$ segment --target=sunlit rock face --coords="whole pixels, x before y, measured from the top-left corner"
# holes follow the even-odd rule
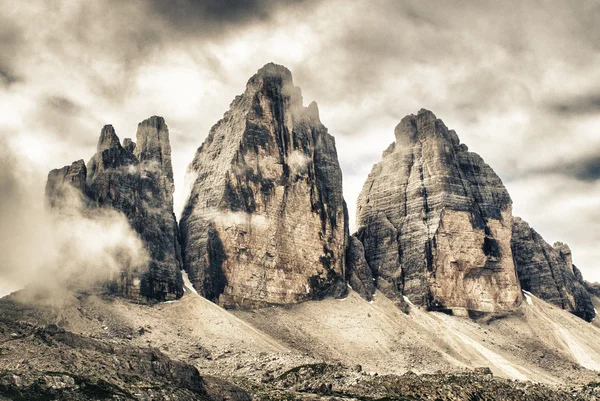
[[[573,263],[571,251],[567,244],[558,242],[551,246],[526,222],[519,218],[515,218],[513,225],[512,249],[521,285],[523,289],[588,321],[592,321],[596,317],[592,298],[586,289],[586,285],[580,272]]]
[[[140,236],[150,256],[147,268],[131,267],[134,261],[123,260],[123,269],[120,275],[111,278],[107,284],[113,291],[130,298],[156,300],[174,299],[184,294],[180,269],[181,263],[177,225],[173,210],[173,177],[168,129],[162,117],[152,117],[139,124],[135,143],[129,139],[125,139],[122,146],[112,126],[108,125],[102,129],[97,147],[97,153],[91,158],[86,167],[82,160],[75,162],[71,165],[50,172],[46,186],[46,204],[54,210],[108,208],[123,212],[132,227]]]
[[[180,223],[184,266],[196,288],[206,297],[228,307],[251,307],[269,304],[288,304],[344,293],[344,258],[347,236],[347,212],[342,193],[342,179],[334,139],[320,121],[316,103],[304,108],[300,89],[294,86],[291,73],[284,67],[269,63],[248,81],[245,92],[235,98],[223,119],[213,126],[187,171],[195,180]]]
[[[363,187],[357,203],[357,236],[364,246],[365,258],[372,271],[376,286],[387,296],[402,304],[404,295],[414,304],[437,310],[451,310],[458,314],[469,311],[492,312],[510,310],[521,304],[522,297],[511,253],[512,221],[512,205],[510,197],[499,177],[478,155],[469,151],[454,131],[449,129],[430,111],[420,110],[418,114],[405,117],[395,129],[396,141],[384,152],[382,161],[374,166]]]

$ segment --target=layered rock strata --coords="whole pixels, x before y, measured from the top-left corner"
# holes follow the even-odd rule
[[[520,282],[523,290],[528,291],[536,296],[562,308],[588,321],[592,321],[595,316],[595,312],[591,297],[587,290],[581,273],[573,263],[570,248],[566,244],[558,242],[551,246],[526,222],[519,218],[515,218],[513,224],[512,250]]]
[[[195,180],[183,213],[180,226],[185,269],[196,288],[206,297],[228,307],[250,307],[268,304],[286,304],[344,293],[344,261],[347,233],[347,213],[342,193],[342,179],[334,139],[320,121],[317,106],[314,102],[304,108],[300,89],[294,86],[291,73],[284,67],[268,63],[248,81],[245,92],[235,98],[223,119],[213,126],[187,171]]]
[[[97,147],[97,153],[91,158],[86,167],[82,160],[75,162],[71,165],[49,172],[46,188],[47,205],[54,210],[109,208],[124,213],[132,228],[140,235],[150,256],[150,261],[145,269],[132,268],[125,260],[120,276],[111,278],[108,284],[112,290],[127,297],[155,300],[175,299],[184,294],[180,268],[181,259],[178,241],[178,229],[173,209],[173,177],[168,129],[163,118],[154,116],[139,124],[135,143],[129,139],[125,139],[122,146],[112,126],[108,125],[102,129]]]
[[[364,246],[365,258],[372,271],[376,287],[389,297],[402,304],[404,296],[413,303],[434,310],[449,310],[462,314],[468,311],[493,312],[511,310],[520,304],[522,297],[511,253],[512,221],[512,201],[501,180],[483,160],[460,142],[456,133],[445,126],[432,112],[421,109],[417,115],[410,115],[402,119],[395,130],[396,141],[384,152],[382,161],[374,166],[363,187],[357,203],[357,236]]]

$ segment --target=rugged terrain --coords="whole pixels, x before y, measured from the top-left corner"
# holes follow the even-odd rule
[[[552,246],[544,241],[541,235],[520,218],[515,218],[513,225],[512,249],[518,274],[522,288],[588,321],[592,321],[596,315],[595,309],[592,300],[592,295],[588,292],[581,273],[573,263],[570,248],[565,243],[556,243]]]

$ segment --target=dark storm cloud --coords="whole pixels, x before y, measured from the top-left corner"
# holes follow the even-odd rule
[[[269,20],[276,11],[285,6],[311,2],[307,0],[287,0],[283,1],[269,0],[231,0],[227,1],[219,0],[148,0],[151,8],[157,16],[166,20],[171,28],[195,34],[210,34],[215,35],[222,34],[224,29],[232,25],[243,25],[252,22]]]
[[[600,90],[598,93],[588,94],[557,101],[553,101],[546,104],[548,111],[559,115],[570,116],[593,114],[600,114]]]
[[[15,63],[23,44],[22,32],[15,24],[4,18],[0,17],[0,85],[5,86],[9,86],[21,80],[17,72],[17,67]]]
[[[54,96],[48,96],[46,100],[47,106],[51,109],[62,114],[69,115],[78,115],[81,111],[81,106],[74,101],[65,97],[58,95]]]
[[[558,174],[584,182],[590,182],[600,180],[600,149],[597,155],[586,156],[556,164],[545,168],[533,170],[532,173],[540,174]]]

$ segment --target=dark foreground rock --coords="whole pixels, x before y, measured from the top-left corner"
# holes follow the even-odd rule
[[[345,292],[343,273],[347,231],[347,212],[342,193],[342,179],[334,139],[320,121],[316,103],[304,108],[300,89],[294,86],[291,73],[284,67],[268,63],[248,81],[245,92],[234,99],[228,112],[211,130],[189,167],[188,172],[196,180],[183,213],[180,226],[185,269],[196,289],[206,297],[228,307],[250,307],[268,304],[289,304],[330,295],[339,295]]]
[[[411,372],[401,375],[384,375],[352,369],[339,365],[321,363],[317,364],[298,366],[272,379],[270,386],[255,389],[255,400],[361,400],[376,401],[391,400],[406,401],[412,400],[449,401],[468,401],[472,400],[491,401],[594,401],[600,399],[600,383],[593,383],[583,386],[567,388],[557,388],[547,385],[529,382],[521,382],[494,377],[488,368],[479,368],[473,371],[465,371],[417,375]]]
[[[46,400],[219,400],[226,399],[243,401],[251,399],[244,391],[222,380],[203,379],[196,368],[183,362],[173,360],[156,349],[129,346],[115,341],[95,339],[66,331],[55,325],[38,327],[1,319],[0,324],[0,399],[37,401]]]
[[[112,126],[108,125],[102,129],[95,154],[86,166],[81,159],[71,165],[50,172],[46,186],[46,203],[53,211],[70,213],[74,210],[89,210],[99,208],[108,208],[123,213],[131,226],[140,236],[149,254],[149,262],[144,268],[130,267],[127,261],[123,259],[122,270],[107,282],[108,287],[115,292],[127,297],[135,299],[165,300],[178,298],[183,294],[180,251],[178,241],[178,229],[173,209],[173,193],[174,189],[168,129],[163,118],[154,116],[138,124],[137,144],[126,138],[123,147]]]

